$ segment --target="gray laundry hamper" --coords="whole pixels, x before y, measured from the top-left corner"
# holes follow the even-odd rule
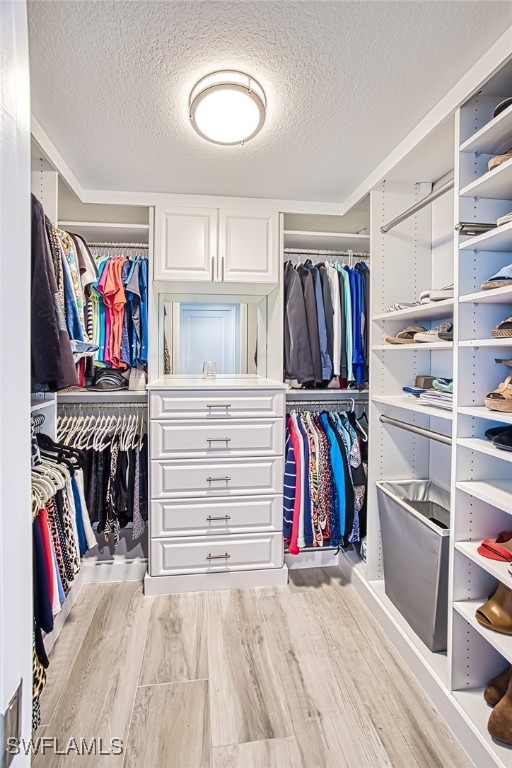
[[[447,644],[449,530],[450,520],[450,492],[429,480],[408,480],[404,481],[381,481],[376,483],[377,487],[382,543],[385,585],[386,594],[417,634],[431,651],[445,651]]]

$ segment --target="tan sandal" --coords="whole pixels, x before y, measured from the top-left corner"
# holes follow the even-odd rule
[[[502,164],[506,162],[512,158],[512,154],[509,150],[508,152],[491,158],[488,162],[488,170],[490,171]]]
[[[397,333],[395,337],[386,337],[385,342],[392,344],[403,344],[414,343],[414,335],[417,333],[426,332],[427,329],[421,326],[408,326],[408,327]]]
[[[510,413],[512,413],[512,375],[507,377],[505,381],[499,384],[495,390],[487,394],[485,398],[485,405],[489,410]]]
[[[492,331],[491,336],[494,338],[508,338],[512,337],[512,315],[502,321],[497,325],[495,330]]]

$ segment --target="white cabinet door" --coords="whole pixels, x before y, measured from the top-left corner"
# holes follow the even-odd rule
[[[257,283],[278,283],[279,277],[278,220],[277,214],[263,211],[241,211],[219,210],[219,280],[226,282]]]
[[[155,213],[155,259],[154,280],[195,281],[212,281],[217,279],[217,223],[218,213],[217,209],[203,208],[161,208],[157,206]]]

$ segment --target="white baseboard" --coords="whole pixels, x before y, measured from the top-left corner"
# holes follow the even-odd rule
[[[237,589],[261,587],[286,586],[288,582],[288,569],[286,565],[280,568],[245,571],[236,571],[204,574],[193,574],[170,576],[162,576],[152,577],[147,574],[144,578],[144,594],[149,595],[154,595],[209,591],[232,589]]]

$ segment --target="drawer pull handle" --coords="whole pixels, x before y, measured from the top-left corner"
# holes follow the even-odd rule
[[[218,408],[228,409],[232,407],[232,405],[230,404],[207,404],[207,406],[205,406],[209,409]]]
[[[221,437],[219,438],[207,438],[207,442],[210,444],[214,442],[224,442],[229,443],[232,439],[228,437]]]
[[[228,559],[232,556],[231,555],[227,553],[223,554],[219,554],[215,555],[209,554],[207,555],[206,559],[210,561],[212,560],[223,559]]]
[[[220,521],[224,520],[227,521],[231,519],[231,516],[227,515],[221,516],[213,516],[209,515],[207,518],[208,523],[209,522],[216,521]]]
[[[231,477],[227,476],[223,477],[208,477],[207,480],[208,483],[217,482],[229,482],[231,479]]]

